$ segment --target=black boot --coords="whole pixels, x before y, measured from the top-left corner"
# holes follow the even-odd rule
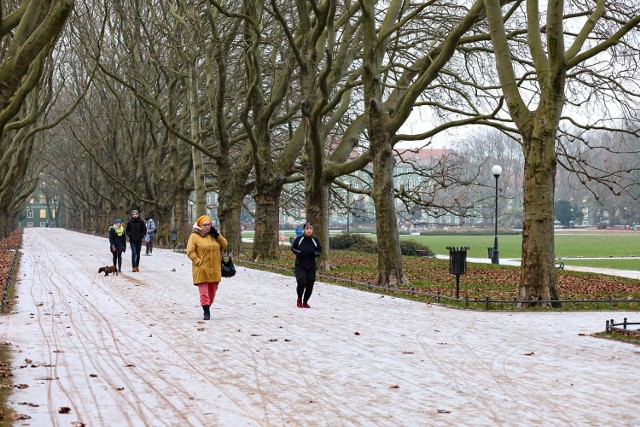
[[[210,305],[203,305],[202,308],[203,306],[204,315],[203,320],[210,320]]]

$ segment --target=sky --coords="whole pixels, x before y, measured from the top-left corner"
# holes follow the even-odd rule
[[[9,407],[28,418],[14,422],[15,426],[173,426],[177,425],[264,426],[439,426],[462,425],[489,426],[608,425],[625,426],[640,425],[640,347],[590,336],[604,329],[606,319],[638,321],[637,312],[480,312],[452,309],[317,282],[308,309],[297,308],[294,278],[240,267],[235,277],[223,280],[212,308],[212,320],[204,322],[196,288],[191,282],[191,263],[184,254],[158,249],[141,259],[139,273],[132,273],[128,250],[124,255],[123,274],[105,277],[96,271],[111,260],[107,239],[60,229],[26,229],[17,287],[17,302],[11,314],[0,317],[0,336],[12,349],[14,391],[9,400]]]

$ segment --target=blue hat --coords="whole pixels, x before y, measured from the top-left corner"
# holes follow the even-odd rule
[[[122,223],[122,220],[118,218],[118,219],[115,220],[114,223]]]

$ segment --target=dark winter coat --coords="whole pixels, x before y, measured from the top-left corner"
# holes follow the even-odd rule
[[[117,252],[122,252],[126,250],[126,233],[123,232],[122,236],[118,236],[114,225],[110,226],[108,234],[110,246],[110,252],[113,246],[115,246]]]
[[[313,235],[309,237],[303,235],[295,238],[291,246],[291,250],[296,256],[295,265],[307,268],[316,266],[315,259],[322,254],[322,248],[319,239]]]
[[[146,226],[144,221],[138,217],[134,218],[132,217],[128,222],[126,228],[126,233],[129,238],[130,242],[141,243],[146,233]]]

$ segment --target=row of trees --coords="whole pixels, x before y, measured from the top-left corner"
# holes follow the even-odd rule
[[[396,224],[395,197],[432,206],[438,197],[411,199],[412,193],[393,187],[394,148],[402,141],[427,141],[458,126],[490,126],[519,142],[524,160],[524,209],[523,264],[519,296],[532,304],[557,298],[553,242],[553,206],[557,161],[584,181],[597,180],[617,193],[637,191],[637,163],[597,165],[588,130],[628,134],[631,146],[637,143],[637,62],[640,9],[634,0],[549,2],[541,9],[536,0],[412,1],[269,0],[159,2],[152,0],[77,1],[70,16],[71,2],[30,0],[2,14],[3,46],[0,68],[15,62],[14,43],[32,46],[19,36],[29,29],[27,40],[48,30],[42,56],[21,57],[29,66],[21,73],[2,74],[2,114],[16,104],[2,124],[1,167],[8,177],[0,187],[2,220],[11,223],[36,180],[44,180],[60,199],[60,208],[77,221],[73,226],[88,231],[103,230],[115,215],[137,208],[153,214],[164,226],[162,238],[174,227],[182,241],[190,230],[186,200],[194,193],[197,216],[205,211],[205,191],[217,190],[222,231],[235,249],[240,250],[240,210],[247,194],[255,200],[254,260],[277,257],[278,212],[282,201],[291,199],[303,204],[317,234],[328,248],[329,195],[332,184],[357,194],[363,187],[349,185],[370,164],[378,241],[379,286],[405,283]],[[422,171],[435,197],[440,189],[469,185],[478,173],[442,164]],[[415,135],[399,131],[416,109],[430,116],[430,128]],[[331,253],[326,250],[321,267],[331,269]],[[578,116],[580,112],[602,111],[602,117]],[[56,15],[60,26],[43,26]],[[285,183],[303,191],[287,193]],[[628,147],[614,146],[610,153],[625,151]],[[40,69],[33,77],[26,71]]]

